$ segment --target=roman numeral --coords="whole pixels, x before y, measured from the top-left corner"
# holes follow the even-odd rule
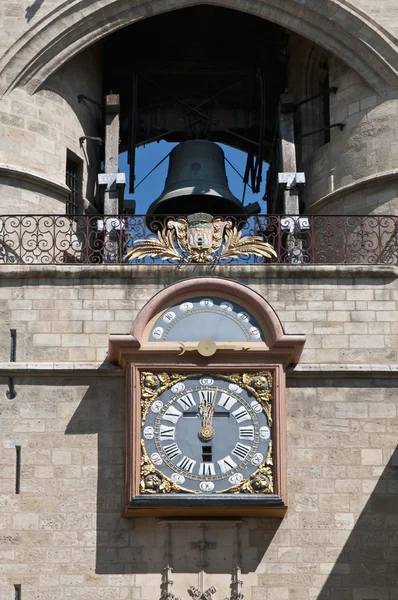
[[[177,400],[177,401],[183,409],[188,409],[193,406],[197,404],[196,403],[191,393],[188,393],[188,394],[184,396]]]
[[[241,406],[232,413],[232,415],[237,419],[235,420],[239,423],[246,420],[250,420],[251,418],[247,410],[242,406]]]
[[[237,465],[232,458],[229,455],[224,458],[218,461],[217,461],[220,467],[220,469],[223,474],[232,469],[236,467]]]
[[[178,420],[182,415],[182,413],[172,405],[167,409],[167,410],[162,417],[162,419],[164,419],[176,424]]]
[[[196,463],[196,461],[192,459],[187,456],[184,456],[176,465],[187,472],[192,473],[194,467]]]
[[[254,440],[254,426],[245,426],[239,428],[239,438],[242,439]]]
[[[166,446],[163,446],[163,450],[169,458],[171,460],[175,457],[182,453],[181,452],[177,444],[173,443]]]
[[[232,455],[233,454],[239,458],[244,459],[245,459],[248,453],[251,449],[251,447],[245,445],[238,442],[235,447],[232,451]]]
[[[213,403],[216,393],[216,391],[210,390],[201,390],[197,393],[199,393],[200,400],[206,403],[206,404],[210,404]]]
[[[218,403],[218,405],[224,408],[229,411],[232,407],[237,401],[236,399],[227,394],[228,393],[223,392],[220,399]]]
[[[217,473],[215,473],[215,468],[213,463],[200,463],[199,471],[199,475],[209,476],[213,476]]]
[[[175,428],[171,427],[161,424],[160,427],[160,439],[161,441],[169,439],[175,439]]]

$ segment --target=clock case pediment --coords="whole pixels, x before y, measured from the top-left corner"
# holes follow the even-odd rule
[[[142,310],[137,318],[131,336],[111,336],[109,350],[109,360],[124,367],[126,374],[126,457],[125,516],[168,517],[201,517],[282,516],[287,509],[286,490],[286,421],[285,398],[285,368],[297,361],[305,340],[304,336],[289,336],[285,334],[276,315],[263,298],[244,286],[229,281],[210,278],[202,278],[174,284],[156,295]],[[271,463],[272,488],[260,493],[247,485],[245,493],[241,490],[231,492],[196,494],[177,491],[162,485],[162,491],[153,489],[153,493],[143,490],[144,472],[141,464],[145,458],[156,469],[146,456],[143,447],[143,394],[149,395],[143,383],[143,375],[148,372],[155,375],[164,374],[196,375],[217,374],[221,376],[250,377],[262,372],[269,372],[273,382],[270,403],[272,414],[272,453],[266,458]],[[243,308],[254,319],[262,333],[261,341],[216,341],[211,356],[206,356],[201,353],[198,340],[172,341],[151,341],[150,335],[160,316],[177,303],[189,302],[193,298],[219,298]],[[153,476],[151,483],[156,488],[158,473],[150,471]]]

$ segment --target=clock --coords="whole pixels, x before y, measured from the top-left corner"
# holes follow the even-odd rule
[[[137,317],[131,335],[111,337],[109,359],[126,369],[126,455],[124,516],[130,517],[187,518],[235,518],[260,516],[281,517],[286,511],[287,488],[286,467],[286,417],[285,394],[286,366],[297,363],[304,341],[303,336],[285,335],[277,317],[265,300],[246,287],[224,279],[203,277],[179,282],[163,289],[145,306]]]
[[[216,342],[264,342],[263,333],[257,320],[249,311],[233,301],[212,295],[192,297],[172,305],[162,312],[154,321],[150,329],[149,342],[175,342],[198,341],[205,339],[211,339]]]
[[[219,497],[223,494],[256,495],[273,494],[272,449],[272,376],[270,372],[224,374],[206,373],[189,374],[145,372],[141,373],[142,394],[141,399],[141,470],[140,493],[144,495],[175,495],[214,496]]]

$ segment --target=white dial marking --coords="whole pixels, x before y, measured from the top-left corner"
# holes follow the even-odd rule
[[[200,301],[200,306],[206,308],[211,308],[213,305],[214,304],[212,300],[208,298],[205,298]]]
[[[184,396],[177,400],[177,401],[183,409],[187,410],[191,407],[196,405],[196,402],[193,397],[191,393],[189,393]]]
[[[255,327],[251,327],[250,329],[250,333],[253,338],[258,339],[261,337],[261,333],[259,329]]]
[[[214,464],[209,462],[210,463],[200,463],[199,470],[199,475],[209,476],[213,476],[216,474]]]
[[[200,400],[206,403],[206,404],[210,404],[213,403],[216,394],[216,390],[199,390],[198,392]]]
[[[150,426],[146,426],[143,431],[143,434],[146,439],[153,439],[154,435],[154,428]]]
[[[231,392],[235,392],[239,394],[240,393],[242,392],[242,388],[236,384],[232,383],[231,382],[228,386],[228,388]]]
[[[220,460],[217,461],[220,467],[220,469],[223,474],[232,469],[236,467],[237,465],[232,458],[229,455],[224,458]]]
[[[239,408],[235,410],[232,414],[236,419],[237,422],[240,423],[246,420],[251,420],[251,418],[247,410],[242,406],[239,407]]]
[[[171,391],[174,395],[175,394],[184,390],[185,390],[185,384],[182,382],[178,382],[178,383],[171,387]]]
[[[175,319],[176,315],[173,311],[168,311],[163,317],[163,321],[168,324],[169,323]]]
[[[152,334],[155,339],[159,339],[162,337],[164,330],[162,327],[159,326],[155,328],[154,329],[152,333]]]
[[[178,420],[182,415],[182,413],[176,408],[172,405],[167,409],[167,410],[162,417],[162,419],[167,420],[175,424],[179,421]]]
[[[204,492],[209,492],[213,490],[214,488],[214,483],[212,482],[202,482],[199,484],[199,488]]]
[[[251,406],[256,413],[261,413],[262,411],[262,407],[260,403],[254,400],[254,401],[251,402]]]
[[[156,400],[151,406],[151,411],[156,414],[160,412],[160,411],[163,407],[163,402],[159,400]]]
[[[237,484],[243,480],[243,476],[241,473],[237,473],[232,475],[228,478],[229,483],[233,484],[233,485]]]
[[[202,385],[209,385],[207,386],[213,385],[214,381],[212,378],[208,377],[205,377],[201,378],[199,383]]]
[[[256,453],[253,457],[251,461],[252,464],[256,466],[260,465],[263,461],[264,460],[264,456],[260,453]]]
[[[238,442],[232,451],[232,454],[243,460],[244,460],[251,449],[251,446],[248,446]]]
[[[221,309],[229,312],[233,311],[233,305],[229,302],[222,302],[220,305],[220,307]]]
[[[183,456],[183,457],[177,464],[177,466],[186,471],[191,474],[196,463],[196,461],[187,456]]]
[[[193,303],[189,302],[185,302],[181,304],[179,308],[180,308],[181,312],[186,312],[193,309]]]
[[[254,426],[244,426],[239,428],[239,438],[242,439],[254,440]]]
[[[185,482],[185,477],[182,475],[177,473],[173,473],[171,476],[171,479],[176,483],[181,484]]]
[[[161,465],[163,462],[163,461],[159,453],[152,453],[150,456],[152,463],[157,466]]]
[[[260,429],[260,438],[264,440],[266,440],[270,438],[271,433],[269,427],[265,426],[262,426]]]
[[[181,454],[181,451],[176,443],[175,443],[164,446],[163,445],[163,450],[169,458],[171,460],[175,457]]]
[[[249,321],[249,317],[247,313],[241,312],[237,315],[240,320],[244,322],[248,322]]]
[[[161,441],[169,439],[175,439],[175,428],[171,427],[161,424],[160,427],[160,439]]]
[[[230,411],[232,407],[237,401],[237,400],[228,394],[222,391],[220,399],[218,402],[218,405],[224,408],[229,411]]]

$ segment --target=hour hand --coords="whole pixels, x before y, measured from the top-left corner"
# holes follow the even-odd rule
[[[203,442],[207,442],[212,440],[215,434],[215,430],[212,425],[213,416],[214,412],[214,404],[203,401],[200,405],[200,410],[202,417],[202,426],[198,433],[199,437]]]

